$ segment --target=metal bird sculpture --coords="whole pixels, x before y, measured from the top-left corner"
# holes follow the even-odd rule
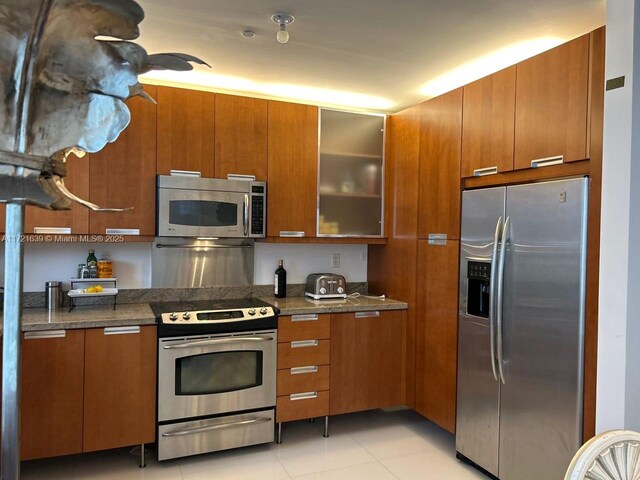
[[[4,107],[0,112],[0,202],[18,201],[53,209],[68,209],[74,201],[94,210],[103,210],[87,201],[80,199],[66,189],[63,178],[66,174],[65,160],[70,153],[97,152],[109,142],[113,142],[129,123],[130,113],[124,102],[129,97],[139,95],[149,99],[138,80],[138,75],[155,69],[192,70],[191,62],[207,65],[196,57],[178,53],[148,55],[144,49],[131,41],[139,37],[139,24],[145,16],[142,9],[134,0],[0,0],[0,98],[4,99]]]

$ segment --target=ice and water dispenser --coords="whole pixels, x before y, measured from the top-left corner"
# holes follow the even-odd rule
[[[467,296],[467,313],[470,315],[487,318],[489,317],[490,291],[491,263],[485,262],[469,261],[467,265],[467,279],[468,283]]]

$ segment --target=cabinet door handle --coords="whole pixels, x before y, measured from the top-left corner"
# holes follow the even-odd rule
[[[110,327],[104,328],[104,335],[110,335],[131,334],[136,334],[140,333],[140,326],[129,326],[127,327]]]
[[[532,160],[531,163],[531,168],[536,168],[548,166],[561,164],[564,162],[563,155],[559,155],[561,156],[557,156]]]
[[[294,322],[309,321],[314,321],[319,319],[319,318],[318,314],[303,314],[299,315],[292,315],[291,319],[293,323]]]
[[[280,237],[305,237],[305,232],[303,231],[280,231],[279,234]]]
[[[290,396],[290,400],[293,401],[312,399],[316,399],[318,395],[317,392],[306,392],[304,393],[291,394]]]
[[[34,227],[34,234],[71,234],[72,230],[71,227]]]
[[[201,172],[199,171],[176,170],[175,170],[170,170],[170,175],[173,176],[182,176],[197,177],[201,177]]]
[[[435,245],[446,246],[447,244],[447,234],[439,233],[434,233],[432,234],[428,234],[428,244],[431,245]]]
[[[291,344],[291,348],[299,348],[316,347],[320,344],[318,340],[305,340],[303,341],[292,341]]]
[[[484,176],[488,175],[497,174],[498,170],[497,166],[491,166],[493,167],[489,167],[477,169],[476,168],[473,172],[473,176],[476,177]]]
[[[290,374],[293,375],[302,374],[317,373],[318,371],[318,366],[305,366],[303,367],[295,367],[290,369]]]
[[[380,315],[380,311],[369,311],[365,312],[356,312],[355,314],[355,318],[364,318],[379,317]]]
[[[138,229],[126,229],[110,228],[106,228],[105,233],[107,235],[130,235],[134,236],[136,235],[140,235],[140,230]]]
[[[24,340],[33,339],[39,339],[58,338],[62,338],[66,337],[66,330],[52,330],[48,331],[42,331],[24,332]]]
[[[257,180],[255,175],[241,174],[236,174],[231,173],[227,174],[227,179],[230,180],[253,181]]]

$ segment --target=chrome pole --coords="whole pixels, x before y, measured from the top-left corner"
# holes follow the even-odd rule
[[[2,480],[19,480],[20,474],[20,339],[22,304],[23,258],[23,246],[24,218],[25,206],[21,203],[9,203],[6,208],[5,257],[5,268],[4,277],[5,285],[3,326],[2,381],[1,463]]]

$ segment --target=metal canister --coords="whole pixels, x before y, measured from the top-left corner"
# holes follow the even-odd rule
[[[62,305],[62,291],[61,282],[57,281],[49,281],[45,283],[45,307],[50,310],[54,310],[60,308]]]
[[[89,266],[88,268],[85,264],[81,269],[80,276],[78,277],[82,279],[91,278],[90,273]]]
[[[83,278],[82,274],[83,268],[87,265],[83,263],[80,264],[78,264],[77,270],[77,274],[76,278]]]
[[[92,265],[90,266],[89,267],[89,271],[90,273],[89,278],[95,279],[93,278],[98,278],[98,270],[96,265]]]

